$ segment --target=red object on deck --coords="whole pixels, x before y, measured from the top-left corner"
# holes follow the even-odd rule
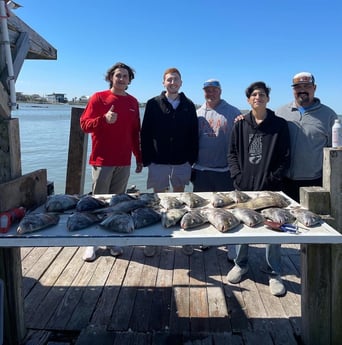
[[[26,210],[23,206],[18,208],[14,208],[9,210],[5,212],[0,213],[0,233],[4,233],[8,232],[9,229],[12,224],[19,221],[25,216]]]

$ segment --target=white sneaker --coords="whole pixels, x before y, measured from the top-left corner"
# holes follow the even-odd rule
[[[248,266],[242,267],[236,265],[228,272],[227,276],[227,280],[231,283],[235,284],[239,283],[242,279],[243,275],[245,275],[248,271]]]
[[[110,246],[112,247],[108,247],[111,255],[112,256],[116,257],[122,255],[123,253],[123,248],[118,246]]]
[[[280,276],[278,275],[274,275],[276,276],[270,276],[269,281],[269,286],[271,294],[275,296],[281,296],[285,295],[286,291],[286,289],[282,280]]]
[[[98,248],[99,247],[91,246],[87,246],[83,254],[83,260],[87,262],[91,262],[95,260],[96,258],[96,252]]]

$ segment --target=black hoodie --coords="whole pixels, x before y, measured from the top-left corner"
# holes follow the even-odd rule
[[[279,117],[271,110],[267,108],[267,116],[258,126],[251,112],[247,113],[244,119],[235,123],[232,132],[228,160],[231,176],[234,180],[234,185],[237,190],[252,191],[270,190],[277,191],[282,190],[282,181],[285,171],[288,167],[290,162],[290,141],[287,121]]]

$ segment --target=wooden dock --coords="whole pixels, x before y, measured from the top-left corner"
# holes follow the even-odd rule
[[[265,249],[263,245],[251,245],[249,256],[249,272],[240,284],[227,284],[226,276],[233,264],[227,260],[227,251],[225,247],[212,247],[203,251],[196,248],[191,256],[184,255],[181,247],[159,247],[155,257],[145,257],[142,247],[125,247],[123,255],[117,258],[110,256],[107,249],[100,249],[100,255],[96,261],[88,264],[82,260],[83,247],[45,247],[21,248],[26,325],[28,332],[23,345],[98,345],[135,344],[139,345],[170,344],[208,345],[233,344],[301,344],[301,300],[300,245],[282,245],[283,276],[287,291],[284,297],[273,297],[269,291],[267,275],[260,270],[265,260]]]

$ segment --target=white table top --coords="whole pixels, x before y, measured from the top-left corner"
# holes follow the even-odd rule
[[[18,224],[14,224],[8,232],[0,235],[0,247],[24,247],[67,246],[104,246],[117,245],[121,246],[140,245],[176,246],[181,245],[206,245],[210,246],[230,244],[241,244],[248,243],[253,244],[274,243],[293,244],[308,243],[333,244],[342,243],[342,235],[324,222],[317,226],[306,228],[300,225],[298,234],[274,231],[262,225],[258,226],[252,228],[242,224],[227,232],[223,233],[215,229],[212,225],[206,224],[197,228],[186,230],[181,229],[179,225],[168,228],[164,228],[160,223],[144,228],[134,230],[131,234],[113,232],[102,228],[98,225],[76,231],[71,232],[67,230],[66,225],[68,214],[62,214],[57,225],[38,231],[21,235],[16,234],[16,229]],[[211,193],[195,193],[203,197],[210,198]],[[178,193],[167,193],[176,197]]]

